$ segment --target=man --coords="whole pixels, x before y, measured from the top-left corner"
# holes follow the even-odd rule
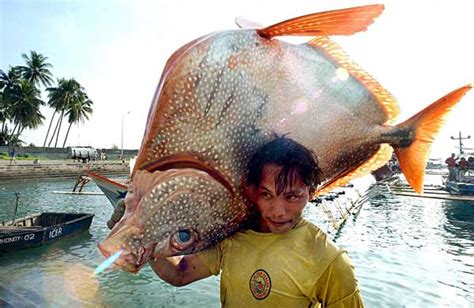
[[[450,180],[456,180],[456,162],[457,158],[455,158],[455,154],[453,152],[450,157],[445,160],[446,165],[447,163],[449,173],[448,178]]]
[[[461,170],[465,170],[469,169],[470,165],[468,161],[464,158],[466,157],[462,157],[459,163],[459,169]]]
[[[10,160],[10,164],[11,164],[15,163],[16,165],[16,149],[17,148],[13,147],[10,152],[11,159]]]
[[[246,189],[249,199],[255,204],[258,215],[249,223],[249,229],[241,231],[210,248],[196,254],[182,257],[157,258],[149,262],[151,267],[162,279],[175,286],[182,286],[203,278],[221,273],[221,301],[223,306],[234,307],[272,306],[297,307],[319,306],[328,307],[364,307],[353,269],[345,252],[334,245],[321,230],[301,217],[304,208],[320,181],[320,171],[314,153],[292,140],[285,137],[277,137],[275,140],[265,145],[254,155],[249,164],[246,182]]]

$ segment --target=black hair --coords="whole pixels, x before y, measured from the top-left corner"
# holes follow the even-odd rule
[[[263,168],[265,164],[275,164],[283,167],[275,179],[277,194],[281,194],[288,185],[292,185],[296,179],[297,174],[304,184],[309,186],[310,195],[315,192],[317,186],[321,183],[321,178],[322,172],[319,166],[317,157],[313,151],[307,148],[291,139],[284,136],[275,136],[275,139],[259,148],[249,161],[247,168],[246,185],[258,187],[261,181]]]

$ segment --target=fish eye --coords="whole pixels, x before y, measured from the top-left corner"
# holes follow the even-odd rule
[[[188,230],[180,230],[182,231],[178,231],[178,237],[181,242],[184,243],[188,242],[191,238],[191,232]]]
[[[197,238],[196,232],[192,230],[188,229],[181,229],[175,233],[171,236],[171,245],[175,248],[179,250],[183,250],[188,248],[194,243]]]

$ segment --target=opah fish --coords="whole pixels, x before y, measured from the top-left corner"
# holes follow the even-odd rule
[[[272,139],[273,134],[286,135],[315,151],[323,172],[324,182],[316,194],[332,189],[385,164],[391,156],[393,148],[403,171],[410,184],[418,192],[422,191],[424,169],[433,138],[442,124],[445,115],[472,86],[465,86],[450,93],[408,120],[395,126],[391,126],[399,112],[395,99],[378,82],[352,62],[336,44],[329,39],[327,35],[349,35],[363,30],[384,10],[382,5],[366,6],[313,14],[289,20],[261,29],[244,29],[214,33],[199,38],[178,49],[167,62],[149,113],[145,134],[136,163],[126,200],[126,215],[99,246],[103,254],[108,256],[120,250],[125,251],[116,263],[128,271],[137,271],[152,254],[167,256],[192,253],[200,250],[236,231],[249,214],[250,205],[244,196],[242,182],[247,162],[257,148]],[[299,45],[290,44],[274,38],[286,35],[317,36],[307,43]]]

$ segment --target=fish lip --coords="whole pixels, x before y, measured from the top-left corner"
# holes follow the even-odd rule
[[[156,245],[151,245],[153,246],[147,248],[145,247],[140,247],[140,250],[137,255],[130,252],[123,253],[118,259],[114,261],[114,264],[129,272],[133,273],[137,273],[145,264],[154,250]],[[104,248],[101,243],[97,245],[99,250],[105,258],[109,258],[114,252],[109,251]]]
[[[206,173],[222,185],[231,193],[232,197],[235,197],[235,193],[233,188],[229,180],[220,172],[214,168],[210,166],[203,161],[190,154],[181,154],[177,155],[171,155],[155,161],[153,161],[142,166],[140,169],[143,169],[151,173],[155,171],[165,171],[171,169],[182,169],[189,168],[196,169],[202,171]]]
[[[107,250],[103,247],[102,243],[99,243],[98,246],[98,248],[101,253],[105,258],[108,258],[113,254]]]

